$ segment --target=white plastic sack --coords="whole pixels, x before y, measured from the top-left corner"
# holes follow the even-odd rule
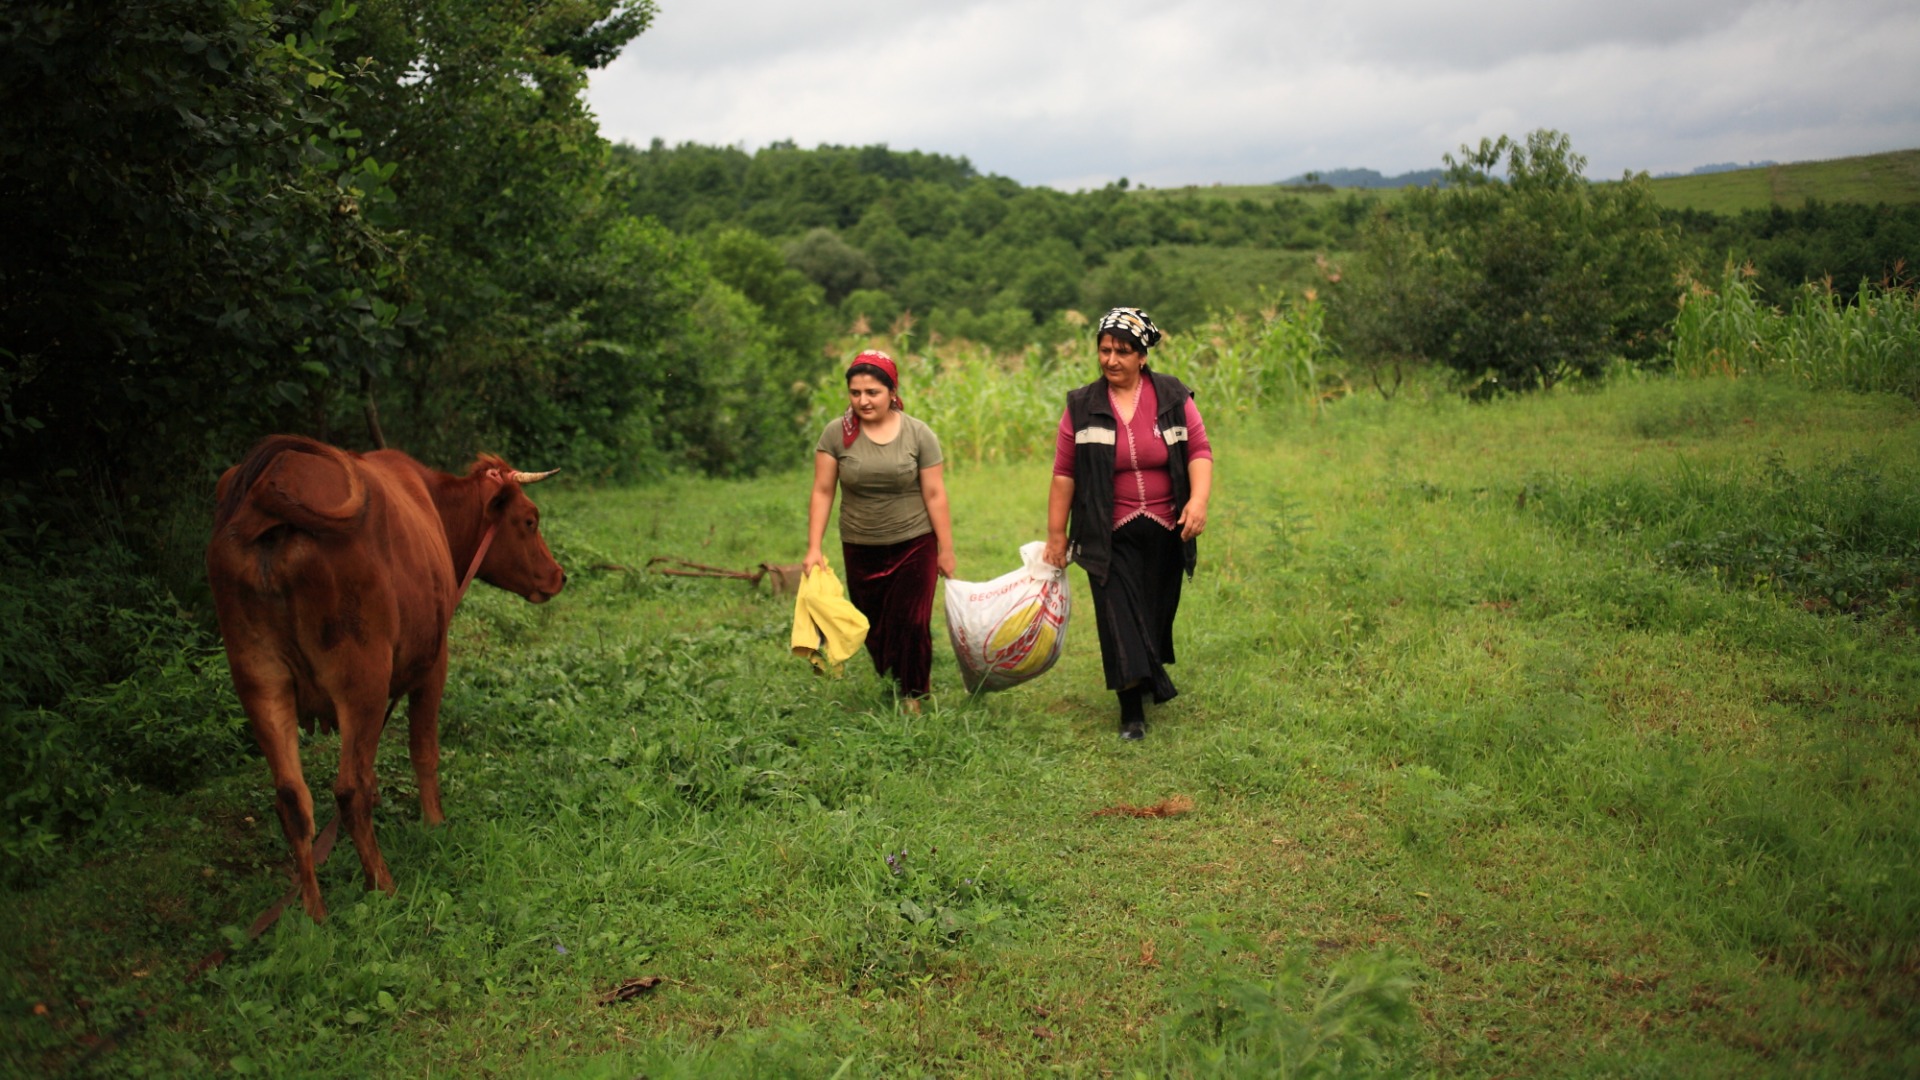
[[[1009,688],[1042,674],[1054,664],[1062,650],[1070,609],[1066,572],[1044,561],[1045,542],[1033,541],[1021,546],[1022,568],[981,584],[948,580],[945,603],[949,636],[969,693]]]

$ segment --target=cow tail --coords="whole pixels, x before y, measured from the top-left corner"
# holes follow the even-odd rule
[[[357,462],[348,453],[308,438],[277,434],[261,441],[234,470],[222,479],[216,516],[216,529],[234,525],[250,539],[281,523],[309,533],[336,534],[351,531],[364,513],[367,500],[365,481]]]

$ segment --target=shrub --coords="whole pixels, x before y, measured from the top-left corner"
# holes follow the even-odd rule
[[[1365,358],[1426,358],[1451,367],[1476,395],[1549,386],[1566,378],[1596,375],[1615,354],[1640,362],[1658,357],[1674,307],[1678,247],[1673,230],[1662,224],[1644,173],[1613,184],[1590,184],[1581,176],[1586,160],[1572,152],[1566,135],[1541,129],[1519,144],[1503,136],[1447,157],[1447,186],[1414,189],[1365,231],[1355,277],[1339,294],[1344,339]]]
[[[237,760],[245,748],[244,721],[233,695],[217,638],[187,615],[158,583],[133,571],[133,558],[122,549],[102,549],[75,561],[84,571],[60,570],[49,564],[9,567],[20,572],[0,582],[0,791],[0,879],[12,882],[30,878],[58,859],[62,844],[111,819],[113,802],[137,785],[178,792]]]

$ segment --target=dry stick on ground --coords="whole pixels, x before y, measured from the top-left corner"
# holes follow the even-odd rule
[[[620,1001],[633,1000],[650,991],[667,980],[663,977],[650,975],[627,979],[612,990],[598,997],[599,1004],[606,1005]]]
[[[1189,796],[1175,795],[1149,806],[1143,807],[1122,803],[1095,811],[1092,816],[1098,817],[1109,816],[1124,816],[1138,818],[1162,818],[1180,815],[1190,812],[1194,807],[1194,802]]]
[[[780,564],[760,563],[756,571],[740,571],[698,563],[680,557],[660,555],[648,559],[647,569],[654,573],[686,577],[722,578],[746,581],[751,586],[757,586],[763,578],[769,578],[772,591],[777,595],[797,591],[802,569],[801,564]],[[623,570],[630,569],[616,564],[604,564]]]

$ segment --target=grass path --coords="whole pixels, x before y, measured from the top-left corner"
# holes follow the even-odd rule
[[[1471,408],[1450,401],[1347,402],[1318,423],[1219,433],[1218,500],[1180,621],[1179,700],[1153,711],[1144,744],[1120,744],[1083,606],[1058,669],[1019,690],[968,702],[936,625],[935,707],[916,719],[899,714],[869,670],[819,680],[782,648],[789,610],[738,585],[585,569],[670,553],[725,566],[794,559],[803,539],[803,478],[552,493],[546,519],[575,584],[544,609],[483,589],[460,617],[446,733],[447,828],[419,827],[400,739],[383,749],[380,830],[399,895],[362,896],[346,849],[321,875],[335,918],[322,928],[293,917],[198,989],[171,998],[102,1071],[564,1075],[1255,1075],[1398,1071],[1488,1075],[1910,1074],[1920,1067],[1919,681],[1911,626],[1895,614],[1822,617],[1791,598],[1669,568],[1660,544],[1705,508],[1699,491],[1815,491],[1836,462],[1854,461],[1910,491],[1920,460],[1911,405],[1745,384],[1665,382]],[[9,1020],[12,1065],[70,1061],[75,1038],[156,999],[208,925],[242,921],[278,889],[263,776],[242,775],[153,814],[177,841],[141,875],[98,862],[0,920],[19,1013],[51,1001],[51,1016]],[[1041,524],[1045,466],[957,467],[950,480],[962,577],[984,579],[1010,568]],[[1190,797],[1192,813],[1160,820],[1092,816],[1102,806]],[[596,996],[640,974],[667,980],[637,1001],[601,1007]],[[309,774],[327,773],[325,742],[308,751]]]

